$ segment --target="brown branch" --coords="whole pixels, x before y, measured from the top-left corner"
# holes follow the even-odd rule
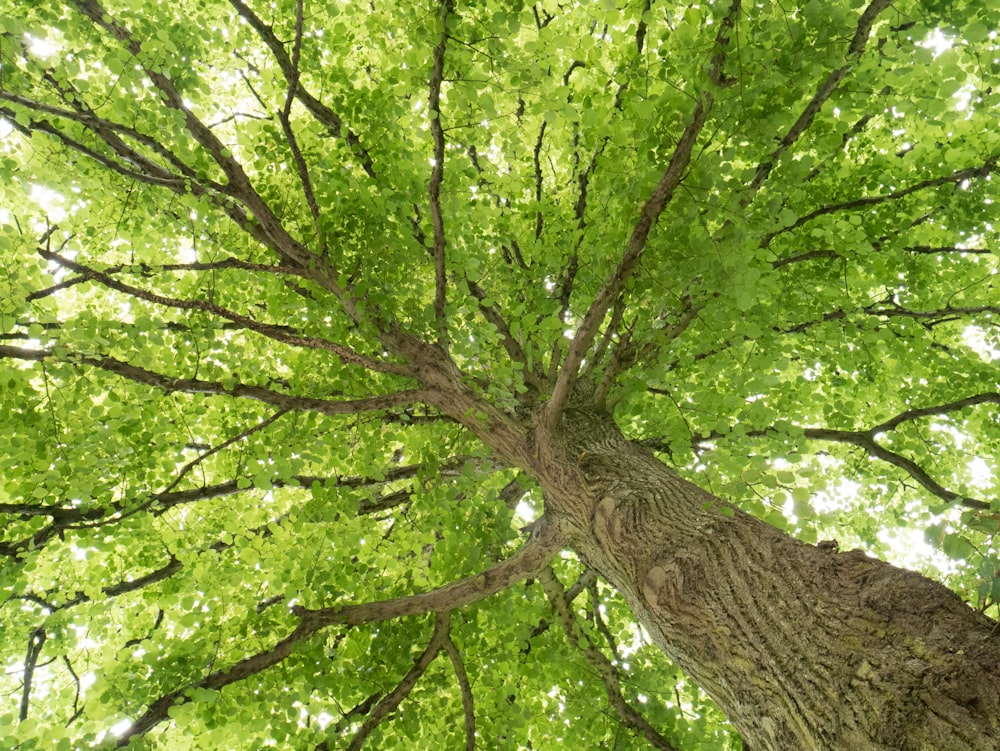
[[[785,151],[810,127],[823,105],[827,101],[863,54],[873,25],[879,14],[891,6],[893,0],[873,0],[860,16],[858,24],[847,52],[845,64],[830,73],[809,102],[797,120],[779,143],[778,147],[759,165],[753,178],[748,186],[751,192],[742,200],[746,204],[767,178],[775,165]]]
[[[336,138],[344,140],[354,156],[358,158],[365,173],[372,179],[376,178],[373,159],[362,145],[359,137],[351,129],[347,127],[335,112],[308,92],[297,79],[297,68],[288,55],[283,43],[274,32],[273,28],[265,23],[241,0],[229,0],[237,13],[250,25],[270,50],[290,87],[293,79],[297,82],[293,88],[296,97],[313,116],[320,123]]]
[[[445,647],[445,643],[449,638],[450,614],[448,611],[436,614],[434,630],[428,645],[417,659],[414,665],[406,674],[392,691],[380,700],[360,728],[347,747],[348,751],[359,751],[370,734],[381,722],[395,711],[439,653]]]
[[[302,619],[314,620],[322,626],[337,624],[353,626],[388,619],[452,610],[480,601],[509,587],[516,582],[535,575],[546,566],[561,546],[561,534],[554,523],[545,523],[538,531],[516,554],[485,571],[429,591],[388,600],[351,605],[344,605],[311,610],[296,605],[292,611]]]
[[[853,444],[865,450],[873,456],[901,469],[932,494],[949,503],[958,503],[969,508],[982,511],[991,509],[989,502],[960,494],[945,488],[937,482],[921,467],[914,461],[880,445],[869,431],[861,432],[824,429],[806,429],[802,432],[808,439],[829,441]]]
[[[253,221],[244,208],[224,193],[225,187],[209,180],[199,181],[167,173],[149,174],[129,167],[93,149],[63,132],[45,120],[30,120],[27,127],[19,123],[13,111],[0,107],[0,112],[15,129],[27,136],[36,131],[54,137],[67,148],[95,161],[111,171],[127,179],[157,187],[164,187],[179,195],[189,192],[196,196],[204,198],[221,209],[235,224],[260,243],[284,258],[290,258],[289,254],[285,253],[265,231],[261,225]],[[127,163],[132,163],[129,154],[136,154],[140,162],[144,158],[126,147],[126,152],[115,153]],[[114,149],[115,144],[104,141]],[[101,132],[95,131],[99,137],[103,137]]]
[[[706,120],[712,100],[710,94],[705,94],[703,99],[698,101],[692,114],[692,120],[681,136],[668,166],[643,208],[639,219],[633,230],[625,253],[614,271],[601,287],[572,339],[562,363],[549,401],[545,408],[544,423],[549,429],[554,428],[575,383],[579,367],[596,335],[612,302],[616,299],[637,267],[653,225],[664,209],[679,184],[691,157],[693,147]]]
[[[345,291],[340,288],[332,269],[317,266],[317,257],[290,235],[266,202],[257,192],[242,166],[209,127],[199,119],[185,103],[184,98],[165,74],[148,64],[144,64],[143,69],[158,91],[166,106],[184,116],[186,129],[222,171],[228,182],[223,192],[241,202],[259,224],[264,234],[283,257],[306,268],[313,269],[314,278],[332,292],[351,314],[354,308]],[[73,0],[73,4],[79,12],[118,41],[131,54],[142,60],[141,44],[128,28],[110,16],[96,0]]]
[[[1000,392],[986,392],[967,397],[944,404],[921,408],[908,409],[881,423],[871,428],[869,432],[874,435],[892,430],[904,422],[916,420],[923,417],[940,415],[978,405],[990,403],[1000,405]]]
[[[195,689],[219,690],[227,686],[253,676],[282,661],[290,655],[297,644],[315,634],[321,627],[314,619],[303,619],[291,633],[268,650],[254,654],[237,662],[227,669],[214,672],[199,681],[179,688],[161,696],[150,704],[149,708],[118,738],[117,747],[126,747],[133,738],[144,734],[168,718],[170,709],[190,701],[189,692]]]
[[[196,393],[249,398],[273,405],[288,411],[310,411],[328,415],[353,414],[368,411],[378,411],[425,401],[429,398],[430,392],[419,389],[397,392],[360,399],[339,401],[291,395],[256,386],[239,383],[225,384],[221,382],[176,378],[144,369],[110,357],[96,357],[74,352],[61,355],[61,361],[87,365],[101,369],[132,381],[161,389],[166,392]],[[0,344],[0,357],[40,362],[55,357],[53,351],[45,349],[29,349]]]
[[[289,275],[303,277],[307,275],[302,269],[292,266],[248,262],[233,257],[229,257],[219,261],[164,264],[120,264],[105,268],[102,273],[109,274],[130,273],[146,276],[159,272],[194,271],[214,271],[234,269],[279,275]],[[93,280],[93,276],[83,273],[46,288],[31,293],[24,299],[31,301],[41,299],[73,286]]]
[[[447,342],[447,321],[445,313],[447,278],[445,259],[446,240],[440,195],[444,172],[445,144],[443,128],[441,122],[440,100],[441,88],[444,75],[444,61],[448,33],[447,28],[448,16],[451,10],[451,0],[442,0],[440,17],[441,31],[438,43],[433,50],[433,66],[429,84],[428,105],[431,135],[433,142],[433,165],[428,187],[428,194],[433,232],[433,252],[435,276],[434,316],[438,343],[445,347]]]
[[[551,568],[547,567],[539,573],[538,578],[563,628],[569,644],[577,648],[601,677],[604,683],[607,697],[622,724],[646,739],[652,747],[666,751],[677,751],[676,747],[665,738],[637,711],[626,701],[621,692],[618,670],[603,653],[594,646],[587,634],[580,629],[573,614],[567,604],[566,592]]]
[[[96,281],[107,287],[139,299],[159,305],[184,310],[196,310],[210,313],[238,324],[249,330],[290,346],[324,350],[333,353],[345,364],[359,366],[373,371],[398,375],[409,375],[409,369],[405,366],[369,358],[345,346],[320,337],[306,336],[288,333],[288,327],[261,323],[252,318],[239,314],[208,301],[171,298],[127,284],[106,273],[97,270],[39,246],[36,250],[40,256]]]
[[[0,107],[0,114],[19,132],[26,136],[30,136],[35,131],[51,135],[72,150],[95,161],[110,170],[129,179],[146,184],[157,186],[165,186],[178,193],[183,192],[185,188],[185,178],[157,169],[155,175],[127,167],[119,162],[95,150],[63,132],[45,119],[30,119],[27,125],[23,125],[16,119],[18,114],[6,107]]]
[[[466,742],[465,751],[475,751],[476,725],[473,694],[471,684],[464,666],[460,652],[448,633],[443,644],[443,648],[452,664],[459,685],[462,702]]]
[[[19,721],[24,722],[27,718],[34,671],[39,657],[47,636],[44,627],[37,627],[30,633],[23,669],[23,683],[22,694],[19,712]]]
[[[878,436],[896,429],[903,423],[917,420],[926,417],[937,416],[983,404],[1000,405],[1000,392],[984,392],[943,404],[906,410],[866,430],[857,431],[825,428],[803,428],[802,433],[807,439],[843,443],[858,446],[873,456],[904,471],[931,494],[949,503],[956,503],[978,511],[991,510],[991,504],[987,501],[967,496],[945,488],[915,461],[885,447],[878,442]],[[779,433],[773,428],[745,432],[748,437],[763,437]],[[711,441],[723,438],[723,434],[713,432],[708,437]],[[654,445],[654,441],[643,441],[645,445]]]
[[[176,487],[191,470],[211,456],[238,442],[243,440],[258,432],[265,429],[286,414],[288,410],[280,409],[271,416],[244,430],[236,435],[205,451],[181,467],[173,481],[166,487],[163,493],[168,493]]]
[[[303,34],[303,0],[296,0],[296,9],[295,32],[291,61],[292,77],[288,82],[288,90],[284,104],[279,114],[279,120],[298,172],[300,184],[312,217],[315,231],[320,244],[322,257],[326,258],[328,248],[320,222],[320,212],[309,174],[308,168],[291,125],[290,114],[292,105],[295,100],[295,93],[298,88],[300,73],[299,69]]]
[[[544,219],[541,207],[541,201],[543,193],[543,181],[540,156],[545,132],[548,123],[543,119],[541,123],[533,150],[533,163],[535,183],[535,196],[536,206],[535,229],[535,241],[539,240],[543,231]]]
[[[792,231],[821,216],[881,204],[902,198],[923,190],[949,184],[959,183],[966,179],[985,178],[996,171],[1000,155],[993,155],[986,159],[981,166],[967,168],[955,171],[948,175],[923,180],[906,188],[878,195],[861,197],[820,207],[800,217],[790,225],[764,235],[759,246],[766,249],[776,236]]]
[[[697,99],[688,124],[678,141],[668,165],[658,183],[641,209],[639,218],[634,227],[621,261],[599,290],[572,339],[555,380],[551,395],[543,414],[542,424],[549,430],[554,428],[576,382],[580,365],[594,340],[609,308],[622,292],[638,265],[652,229],[676,190],[691,159],[693,148],[710,112],[714,101],[711,93],[705,92]],[[719,26],[715,40],[716,54],[712,62],[712,76],[721,77],[721,70],[730,41],[730,35],[739,14],[741,0],[732,0],[727,17]]]
[[[89,108],[78,92],[72,92],[72,97],[54,82],[51,76],[45,73],[45,78],[56,90],[62,98],[73,106],[74,110],[65,109],[9,92],[0,90],[0,98],[25,108],[33,112],[42,113],[79,123],[96,135],[119,157],[145,170],[145,174],[156,180],[156,185],[175,181],[196,180],[196,172],[158,140],[131,127],[100,117]],[[127,137],[148,148],[161,157],[175,169],[174,173],[152,161],[125,143],[121,136]],[[44,126],[53,127],[45,121],[39,121],[40,129],[55,135],[52,130],[47,130]],[[222,188],[214,184],[213,188]]]
[[[906,318],[924,322],[924,326],[931,327],[942,322],[957,320],[963,317],[985,314],[1000,314],[1000,306],[964,306],[958,307],[946,306],[942,308],[929,310],[912,310],[897,304],[878,303],[865,306],[860,310],[866,315],[878,318]],[[784,329],[774,328],[775,333],[790,334],[799,333],[820,324],[845,319],[849,316],[849,311],[839,309],[823,314],[820,318],[810,321],[806,321]]]
[[[466,285],[469,292],[477,301],[480,313],[486,321],[495,327],[500,335],[502,346],[512,360],[521,363],[524,367],[522,371],[526,381],[530,385],[540,386],[538,374],[528,367],[528,358],[521,345],[513,334],[497,303],[486,305],[487,294],[478,283],[465,277]]]

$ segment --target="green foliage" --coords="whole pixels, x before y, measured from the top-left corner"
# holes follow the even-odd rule
[[[992,2],[893,3],[852,48],[862,8],[857,2],[743,5],[727,40],[721,39],[729,4],[606,3],[244,2],[5,2],[0,18],[0,454],[0,651],[4,656],[0,748],[68,749],[111,743],[162,697],[178,696],[152,733],[135,733],[131,748],[354,748],[461,748],[469,733],[462,700],[473,701],[479,748],[648,748],[616,711],[586,649],[607,656],[625,700],[677,749],[740,749],[740,740],[704,694],[647,641],[623,600],[598,580],[567,602],[577,636],[563,629],[541,585],[532,579],[451,613],[446,631],[430,614],[324,627],[272,664],[216,686],[209,679],[276,649],[299,625],[296,608],[331,608],[413,595],[486,570],[518,550],[545,504],[529,478],[501,462],[457,416],[416,395],[399,333],[438,344],[442,327],[466,397],[514,417],[545,401],[591,306],[614,278],[634,230],[701,103],[711,102],[688,164],[629,276],[602,314],[580,368],[581,380],[601,385],[620,425],[697,483],[810,543],[827,538],[927,571],[994,616],[1000,602],[997,283],[998,19]],[[565,587],[593,575],[568,554],[553,567]],[[435,121],[444,132],[440,199],[432,198]],[[437,45],[444,44],[438,112],[428,110]],[[407,691],[399,689],[429,643],[435,658]],[[377,715],[396,691],[403,704]],[[435,639],[446,632],[457,660]]]

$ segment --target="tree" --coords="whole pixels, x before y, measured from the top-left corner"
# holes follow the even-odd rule
[[[989,2],[683,3],[635,0],[571,3],[74,0],[28,8],[8,1],[0,41],[3,428],[2,557],[4,748],[369,748],[1000,749],[1000,594],[996,257],[998,8]],[[904,559],[952,587],[889,563],[924,537],[938,552]]]

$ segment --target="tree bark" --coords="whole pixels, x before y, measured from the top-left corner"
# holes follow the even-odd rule
[[[550,437],[536,436],[536,474],[546,494],[546,514],[560,518],[573,549],[623,594],[654,641],[716,701],[753,750],[848,751],[995,751],[1000,748],[1000,631],[996,623],[970,608],[947,588],[922,576],[865,556],[861,551],[839,552],[832,546],[805,545],[680,478],[649,451],[625,439],[609,417],[583,410],[570,410]]]

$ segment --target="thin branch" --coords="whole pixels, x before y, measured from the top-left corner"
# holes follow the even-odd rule
[[[448,35],[447,26],[451,0],[442,0],[440,13],[441,33],[438,42],[433,51],[433,66],[429,83],[428,106],[433,147],[433,165],[428,187],[428,194],[433,232],[433,252],[435,272],[434,316],[438,343],[445,347],[447,342],[447,321],[445,313],[447,278],[445,259],[446,239],[440,199],[440,193],[444,172],[445,145],[443,128],[441,122],[440,100],[441,88],[444,75],[444,60]]]
[[[782,155],[811,125],[819,111],[864,52],[871,29],[879,14],[892,5],[892,0],[873,0],[859,18],[858,24],[848,49],[845,64],[829,74],[786,135],[781,140],[777,148],[759,165],[753,178],[748,185],[751,192],[742,200],[748,204],[751,197],[767,178]]]
[[[409,369],[405,366],[369,358],[345,346],[320,337],[295,335],[288,333],[287,327],[261,323],[252,318],[239,314],[208,301],[171,298],[127,284],[106,273],[97,270],[39,246],[36,251],[44,258],[92,279],[107,287],[151,303],[183,310],[196,310],[210,313],[243,326],[247,329],[290,346],[324,350],[333,353],[345,364],[359,366],[373,371],[398,375],[409,375]]]
[[[622,291],[638,265],[652,227],[666,206],[680,182],[691,157],[693,147],[706,120],[712,99],[708,93],[698,102],[692,114],[692,120],[681,135],[669,164],[645,205],[629,240],[627,249],[617,267],[598,292],[573,337],[561,366],[549,402],[546,406],[544,421],[550,429],[554,427],[568,399],[576,379],[578,370],[612,303]]]
[[[62,353],[61,361],[86,365],[110,372],[132,381],[161,389],[166,392],[176,392],[221,395],[254,399],[290,411],[308,411],[331,415],[352,414],[369,411],[379,411],[427,401],[431,393],[421,389],[402,391],[360,399],[339,401],[291,395],[256,386],[242,384],[177,378],[144,369],[110,357],[95,357],[79,353]],[[50,349],[28,349],[0,344],[0,357],[39,362],[56,357]]]
[[[933,479],[929,473],[912,460],[882,446],[872,437],[864,433],[821,429],[804,429],[804,435],[809,439],[832,441],[854,444],[862,448],[873,456],[901,469],[932,494],[949,503],[957,503],[969,508],[986,512],[992,508],[989,502],[960,494],[945,488]]]
[[[540,386],[538,374],[528,367],[528,358],[520,343],[513,334],[498,305],[494,303],[488,305],[484,303],[489,296],[478,283],[466,277],[465,281],[470,294],[477,300],[480,313],[486,321],[494,326],[500,335],[504,349],[513,361],[521,363],[524,367],[522,372],[528,385]]]
[[[887,448],[878,442],[878,437],[897,428],[903,423],[931,416],[938,416],[983,404],[1000,404],[1000,392],[985,392],[942,404],[927,407],[908,409],[866,430],[857,431],[825,428],[801,428],[802,435],[808,439],[842,443],[858,446],[873,456],[902,470],[933,495],[948,503],[956,503],[978,511],[989,511],[992,507],[990,502],[972,497],[947,489],[931,477],[929,473],[913,460]],[[745,432],[748,437],[762,437],[778,434],[774,428]],[[711,433],[709,439],[715,440],[723,438],[723,434]],[[646,445],[654,445],[654,440],[642,441]]]
[[[141,169],[159,184],[173,181],[196,180],[196,172],[158,140],[131,127],[100,117],[87,106],[82,96],[74,91],[72,96],[57,85],[52,77],[46,74],[46,79],[56,90],[62,98],[73,106],[74,111],[58,107],[20,95],[0,90],[0,98],[37,113],[42,113],[79,123],[96,135],[119,157]],[[146,147],[161,157],[174,168],[173,172],[150,160],[127,144],[120,136],[124,136]],[[39,121],[39,129],[54,134],[52,130],[47,130],[45,121]]]
[[[869,432],[874,436],[894,429],[904,422],[916,420],[924,417],[941,415],[978,405],[990,403],[1000,405],[1000,392],[984,392],[946,403],[929,407],[908,409],[871,428]]]
[[[477,602],[505,589],[517,582],[534,575],[544,568],[561,547],[562,540],[556,524],[550,522],[542,525],[535,535],[514,555],[483,572],[426,592],[387,600],[351,605],[344,605],[312,610],[297,606],[293,607],[293,612],[304,620],[315,621],[321,626],[339,624],[352,626],[388,619],[456,609]]]
[[[23,671],[23,686],[19,714],[19,721],[23,722],[27,719],[29,707],[30,696],[34,671],[47,636],[44,626],[33,629],[29,636]]]
[[[67,721],[66,726],[72,724],[80,715],[83,711],[83,707],[79,703],[81,692],[81,685],[79,677],[75,671],[68,656],[63,655],[62,659],[75,684],[75,690],[73,702],[73,712]]]
[[[455,672],[459,684],[462,701],[466,742],[465,751],[475,751],[476,723],[472,688],[459,651],[448,633],[442,645],[449,658]]]
[[[302,269],[292,266],[248,262],[230,256],[220,261],[165,264],[120,264],[105,268],[102,273],[109,274],[130,273],[146,276],[159,272],[196,271],[216,271],[228,269],[234,269],[273,274],[277,276],[288,275],[303,277],[308,276]],[[50,296],[60,291],[94,279],[90,274],[82,273],[46,288],[28,294],[25,299],[30,302]]]
[[[677,751],[676,747],[665,738],[636,710],[622,696],[618,671],[602,652],[595,647],[586,633],[580,629],[573,614],[567,604],[566,592],[550,567],[547,567],[537,576],[548,598],[560,621],[569,643],[579,650],[603,680],[608,700],[622,724],[639,734],[649,742],[652,747],[665,751]]]
[[[410,669],[393,690],[379,701],[347,747],[348,751],[359,751],[367,738],[380,722],[392,714],[411,691],[419,679],[444,647],[449,637],[450,613],[446,611],[436,614],[434,630],[427,646],[415,662],[414,666]]]
[[[203,452],[187,463],[180,469],[172,482],[165,488],[164,493],[168,493],[176,487],[191,470],[211,456],[238,442],[243,440],[258,432],[265,429],[286,414],[289,410],[281,409],[269,417],[219,444]]]
[[[150,704],[149,708],[118,738],[117,747],[126,747],[133,738],[144,734],[168,718],[170,709],[190,701],[188,691],[198,688],[217,690],[260,673],[287,658],[298,643],[310,637],[320,629],[322,625],[311,619],[303,619],[291,633],[268,650],[256,653],[237,662],[227,669],[214,672],[199,681],[179,688],[161,696]]]
[[[308,168],[291,125],[290,114],[299,82],[300,72],[299,68],[303,33],[303,0],[296,0],[295,34],[291,61],[292,77],[288,82],[288,90],[284,104],[279,114],[279,119],[287,142],[297,168],[300,184],[312,217],[315,231],[320,244],[322,258],[327,256],[327,242],[320,223],[320,212],[309,174]]]
[[[759,246],[766,249],[776,236],[792,231],[821,216],[877,205],[900,199],[920,191],[949,184],[959,183],[967,179],[985,178],[996,171],[1000,155],[993,155],[986,159],[982,165],[955,171],[948,175],[923,180],[905,188],[878,195],[861,197],[820,207],[800,217],[790,225],[764,235]]]
[[[297,80],[294,89],[296,97],[314,117],[321,124],[336,138],[344,140],[353,154],[357,157],[363,170],[372,179],[376,178],[372,157],[362,145],[359,137],[347,126],[335,112],[308,92],[297,79],[296,67],[288,55],[283,43],[274,32],[273,28],[265,23],[241,0],[229,0],[237,13],[250,25],[270,50],[290,87],[292,80]]]
[[[548,123],[543,119],[541,123],[533,150],[533,164],[535,184],[535,198],[536,206],[535,229],[535,241],[539,240],[542,234],[544,224],[544,220],[541,206],[541,202],[543,193],[543,180],[540,157],[545,131]],[[521,266],[524,267],[523,259]]]
[[[228,180],[224,190],[225,194],[237,199],[247,208],[273,245],[283,257],[307,268],[314,268],[315,278],[334,294],[351,314],[353,307],[345,291],[340,288],[332,269],[316,267],[317,257],[290,235],[266,202],[257,192],[242,166],[212,130],[193,113],[169,77],[152,66],[144,65],[143,69],[158,91],[166,106],[183,115],[186,129],[222,171]],[[128,28],[110,16],[96,0],[73,0],[73,4],[79,12],[120,42],[124,48],[138,59],[142,60],[141,43]]]

